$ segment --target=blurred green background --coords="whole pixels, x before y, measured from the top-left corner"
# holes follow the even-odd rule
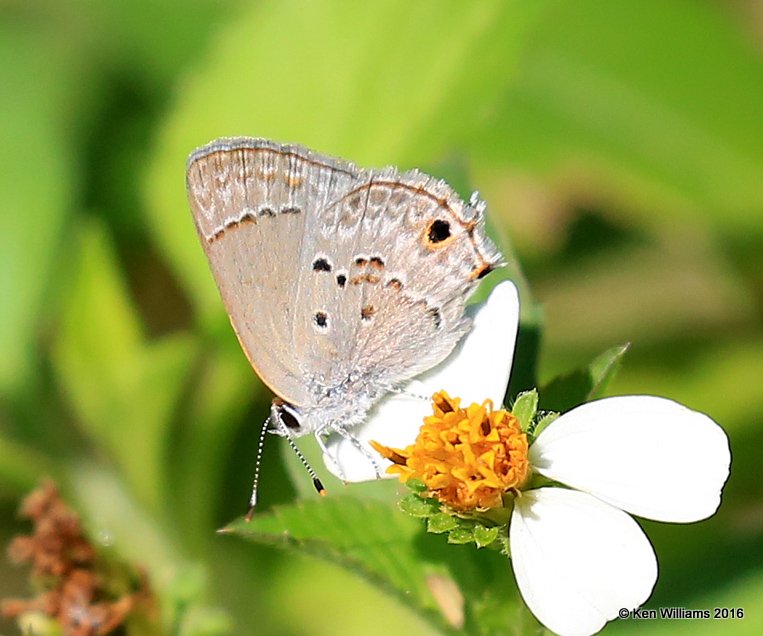
[[[720,512],[710,521],[685,527],[643,523],[660,557],[660,578],[648,606],[744,607],[743,621],[610,624],[610,632],[760,633],[763,628],[763,499],[760,486],[763,425],[763,3],[719,0],[413,2],[149,0],[4,0],[0,10],[0,544],[28,528],[15,517],[19,499],[45,475],[53,476],[94,532],[127,558],[147,566],[161,600],[181,617],[180,633],[310,634],[434,633],[419,617],[367,583],[328,563],[216,535],[214,531],[244,511],[253,470],[256,436],[270,401],[237,346],[196,237],[184,195],[185,158],[194,147],[223,135],[252,135],[299,143],[370,166],[420,167],[443,176],[462,175],[461,194],[478,187],[497,233],[510,242],[545,313],[538,381],[587,362],[606,347],[628,341],[633,345],[609,393],[663,394],[714,417],[730,435],[734,462]],[[295,498],[275,442],[270,444],[262,479],[263,508]],[[0,596],[27,594],[26,570],[0,564]],[[0,622],[0,633],[17,633],[13,624]]]

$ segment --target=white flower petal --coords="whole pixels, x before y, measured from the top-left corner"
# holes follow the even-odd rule
[[[433,413],[429,397],[439,390],[444,390],[454,397],[462,397],[462,405],[492,399],[497,408],[502,404],[511,370],[519,318],[519,302],[516,287],[510,281],[503,281],[494,288],[485,303],[468,307],[466,312],[473,317],[473,326],[446,360],[411,381],[401,393],[388,395],[375,406],[364,423],[355,428],[352,432],[384,470],[389,464],[368,445],[368,440],[375,440],[388,446],[403,448],[414,442],[425,417]],[[323,456],[328,470],[338,476],[337,463],[341,466],[346,481],[363,481],[377,478],[370,459],[349,441],[334,435],[327,444],[331,457]]]
[[[531,448],[529,457],[533,469],[549,478],[594,495],[611,504],[641,517],[667,522],[693,522],[712,516],[719,506],[721,490],[729,474],[730,454],[727,435],[711,418],[668,399],[650,396],[624,396],[603,399],[582,405],[562,415],[540,434]]]
[[[473,318],[473,327],[445,361],[417,377],[405,390],[428,397],[438,391],[444,390],[454,397],[461,397],[461,404],[480,403],[490,398],[498,408],[502,405],[511,372],[519,320],[519,301],[517,289],[511,281],[503,281],[494,288],[484,304],[468,306],[466,313]]]
[[[544,626],[559,634],[572,636],[593,634],[617,616],[620,608],[635,609],[647,600],[657,579],[657,561],[651,545],[639,526],[629,515],[587,494],[553,487],[547,487],[525,492],[516,500],[510,527],[510,544],[512,565],[519,589],[528,607]]]

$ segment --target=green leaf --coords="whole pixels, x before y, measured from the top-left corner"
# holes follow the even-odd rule
[[[630,347],[630,343],[614,347],[604,352],[592,361],[590,365],[590,376],[592,381],[592,385],[587,396],[588,400],[596,399],[602,397],[609,384],[620,369],[622,365],[622,360]]]
[[[433,610],[436,605],[427,586],[425,572],[414,547],[414,538],[421,533],[421,523],[397,511],[385,504],[373,501],[362,501],[349,497],[327,497],[298,503],[291,506],[276,506],[268,513],[255,515],[250,524],[240,519],[221,531],[226,534],[235,534],[257,542],[307,553],[340,564],[392,592],[404,597],[419,609]]]
[[[8,87],[0,101],[0,134],[4,150],[0,164],[0,191],[2,195],[2,211],[0,215],[0,372],[0,395],[15,392],[27,381],[39,356],[34,353],[35,339],[46,318],[47,293],[62,261],[56,258],[65,221],[77,189],[73,142],[68,133],[71,123],[70,108],[78,91],[87,91],[87,78],[77,57],[79,46],[76,38],[69,40],[64,50],[56,38],[22,28],[22,22],[6,18],[0,22],[0,86]]]
[[[510,566],[499,552],[449,544],[440,536],[426,533],[421,522],[397,511],[393,505],[375,500],[362,500],[349,496],[328,496],[276,507],[267,513],[255,515],[250,524],[238,519],[220,532],[238,535],[257,542],[313,555],[340,565],[362,576],[411,606],[445,633],[455,633],[445,620],[431,591],[429,578],[447,574],[464,596],[466,623],[458,633],[495,636],[515,634],[517,620],[534,622],[523,605],[510,573]],[[443,515],[451,521],[439,520],[452,531],[462,520]]]
[[[427,531],[436,534],[447,532],[458,526],[458,519],[454,516],[443,513],[438,513],[427,518]]]
[[[610,381],[620,367],[622,359],[629,347],[627,344],[611,348],[601,354],[588,365],[582,368],[556,378],[540,389],[540,405],[545,409],[560,412],[565,412],[578,405],[601,396]]]
[[[192,391],[187,394],[182,405],[183,423],[181,434],[174,439],[169,469],[172,484],[170,505],[182,526],[202,530],[197,536],[185,535],[205,544],[210,541],[209,529],[219,524],[215,505],[219,500],[219,494],[224,488],[225,462],[229,461],[236,434],[246,412],[251,406],[251,395],[257,384],[248,362],[236,340],[235,335],[231,333],[235,346],[222,346],[211,348],[200,354],[188,368],[195,381]],[[256,450],[256,439],[261,423],[255,414],[250,425],[251,451],[250,457],[253,463]],[[267,405],[263,403],[261,412],[263,421],[267,414]],[[241,501],[241,510],[245,509],[247,501],[244,494]],[[276,446],[280,440],[269,438],[268,443]],[[246,480],[246,470],[240,474]],[[197,346],[190,349],[198,352]]]
[[[512,413],[518,420],[522,430],[527,431],[533,421],[537,411],[538,403],[538,393],[535,389],[522,393],[517,396],[512,408]]]
[[[763,111],[763,61],[751,35],[738,15],[722,4],[687,0],[601,3],[597,0],[555,3],[553,16],[527,45],[521,75],[508,89],[504,102],[473,142],[479,147],[481,160],[494,172],[498,163],[532,172],[555,184],[573,163],[575,178],[587,191],[606,181],[607,201],[618,191],[668,231],[680,217],[702,214],[721,231],[760,235],[759,215],[749,213],[763,208],[763,150],[759,113]]]
[[[472,527],[465,525],[460,525],[449,531],[448,536],[448,543],[455,544],[467,544],[475,541],[474,531]]]
[[[533,428],[532,433],[533,437],[537,438],[538,435],[549,425],[556,419],[558,418],[560,414],[556,412],[548,412],[541,417]]]
[[[399,506],[402,511],[414,517],[423,518],[431,517],[439,513],[439,505],[435,502],[431,500],[426,500],[414,494],[410,494],[399,501]]]
[[[428,489],[425,483],[415,478],[411,478],[406,481],[405,484],[408,489],[415,493],[423,493]]]
[[[20,492],[28,491],[38,484],[41,475],[54,475],[54,466],[49,459],[43,456],[35,449],[0,435],[0,491],[7,490],[15,495]]]
[[[151,343],[145,342],[139,320],[119,271],[110,241],[100,225],[93,223],[80,226],[80,235],[72,237],[73,266],[69,289],[63,304],[63,313],[53,347],[53,361],[56,374],[81,426],[95,443],[100,445],[115,458],[140,499],[157,510],[165,499],[167,432],[195,350],[194,343],[186,336],[173,336]]]
[[[474,528],[474,540],[478,547],[485,547],[493,543],[498,537],[499,531],[499,527],[495,526],[491,527],[487,527],[477,524]]]

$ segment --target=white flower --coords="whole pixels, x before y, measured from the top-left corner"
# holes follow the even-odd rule
[[[520,592],[529,608],[546,627],[562,635],[594,634],[623,609],[636,609],[649,598],[657,578],[657,561],[650,542],[630,514],[665,522],[693,522],[712,516],[720,504],[721,490],[729,474],[730,454],[726,433],[710,418],[667,399],[650,396],[622,396],[593,401],[561,415],[541,432],[528,451],[532,471],[564,486],[546,486],[524,491],[516,498],[509,531],[512,565]],[[474,327],[447,361],[410,384],[406,391],[426,396],[442,389],[461,398],[463,404],[491,399],[500,405],[509,376],[518,319],[518,301],[515,287],[509,283],[500,283],[483,306],[475,309]],[[356,434],[363,444],[372,439],[400,449],[414,442],[424,416],[431,413],[428,402],[396,394],[382,402]],[[341,441],[328,447],[350,482],[375,478],[375,472],[367,457],[348,442]]]

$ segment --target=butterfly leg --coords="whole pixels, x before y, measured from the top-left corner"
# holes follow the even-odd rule
[[[332,430],[334,430],[341,436],[348,441],[361,453],[365,456],[372,465],[374,469],[376,477],[379,480],[382,476],[382,470],[380,465],[369,449],[365,446],[353,435],[343,427],[338,426]]]
[[[345,473],[342,467],[327,447],[325,437],[326,433],[318,429],[315,433],[315,438],[323,455],[329,459],[336,469],[337,474],[342,481],[346,483]]]

